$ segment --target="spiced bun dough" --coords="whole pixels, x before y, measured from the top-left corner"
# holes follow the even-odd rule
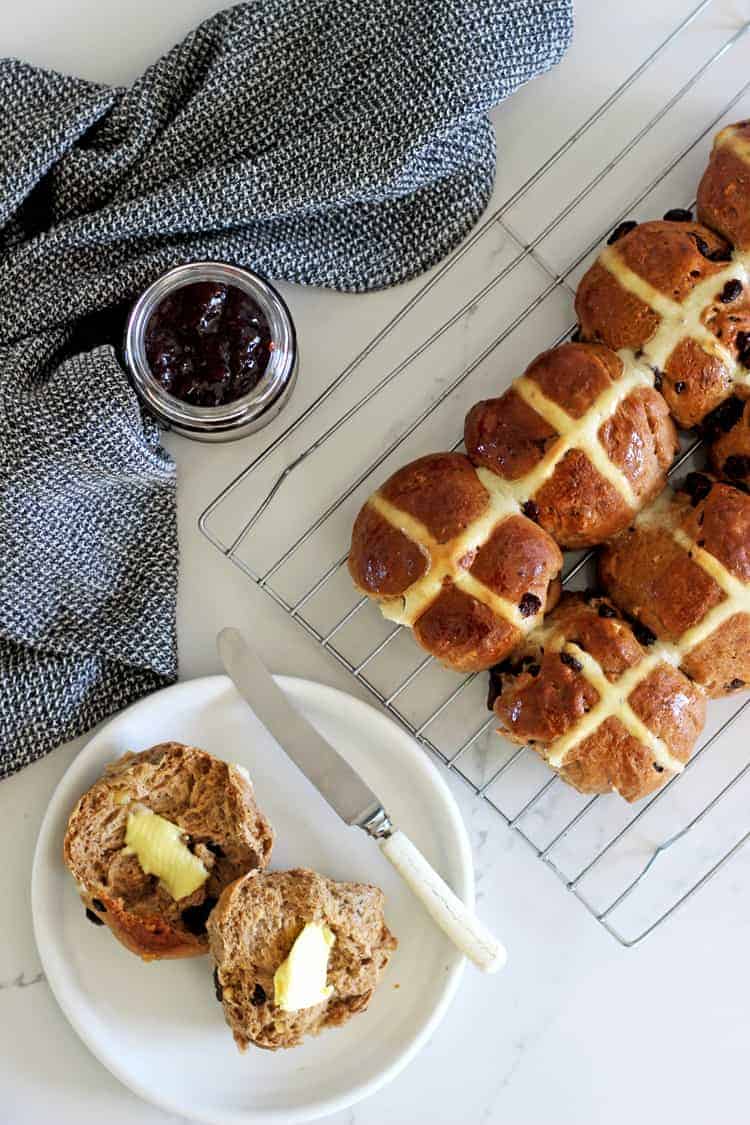
[[[504,658],[559,597],[562,556],[558,546],[542,528],[524,516],[517,501],[497,490],[495,476],[482,468],[476,470],[468,458],[458,453],[438,453],[420,458],[396,472],[366,502],[354,523],[348,568],[358,589],[379,602],[382,613],[391,620],[411,627],[418,643],[446,665],[459,671],[483,671]]]
[[[224,891],[208,922],[210,949],[216,965],[214,976],[217,997],[223,1004],[225,1018],[241,1051],[251,1044],[271,1050],[298,1045],[304,1037],[347,1022],[354,1014],[365,1010],[397,944],[384,919],[384,897],[381,890],[371,885],[335,882],[312,871],[301,869],[267,874],[251,874],[236,881]],[[306,923],[324,924],[335,938],[330,950],[326,980],[332,994],[318,1004],[290,1012],[275,1004],[274,977]]]
[[[90,920],[106,924],[122,944],[145,960],[192,956],[207,953],[206,918],[226,886],[247,872],[266,867],[274,841],[271,826],[256,804],[253,787],[244,771],[194,747],[168,741],[137,754],[127,754],[107,767],[103,775],[80,799],[70,816],[64,842],[64,860],[76,881]],[[135,854],[130,854],[125,842],[129,815],[135,809],[147,809],[179,827],[191,853],[201,861],[209,875],[203,884],[187,896],[176,901],[161,880],[144,872]]]
[[[715,137],[709,163],[700,183],[697,196],[698,216],[701,222],[714,229],[741,251],[750,251],[750,121],[743,121],[723,128]]]
[[[748,394],[747,345],[750,340],[750,287],[745,267],[732,253],[732,246],[711,229],[693,221],[653,221],[640,224],[622,224],[582,279],[577,289],[576,308],[583,339],[603,342],[613,349],[627,349],[653,369],[660,389],[675,420],[686,429],[694,426],[733,392]]]
[[[494,473],[524,506],[524,510],[563,547],[578,548],[599,544],[627,526],[636,512],[666,486],[666,473],[678,448],[677,434],[664,399],[652,386],[653,376],[648,368],[632,363],[626,368],[621,357],[601,344],[567,343],[540,354],[502,396],[475,404],[465,419],[465,446],[472,463]]]
[[[646,796],[684,767],[705,719],[705,695],[699,687],[637,637],[637,632],[608,600],[566,593],[553,613],[528,638],[511,660],[491,672],[493,709],[500,722],[500,731],[516,743],[531,745],[564,780],[583,793],[617,792],[629,802]]]
[[[637,519],[633,528],[608,544],[599,557],[599,574],[604,588],[616,604],[638,620],[662,642],[670,646],[683,671],[715,697],[750,688],[750,495],[726,483],[716,482],[704,474],[691,473],[680,491],[668,490]]]

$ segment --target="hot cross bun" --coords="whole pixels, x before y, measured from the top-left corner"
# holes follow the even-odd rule
[[[602,342],[615,349],[627,349],[650,365],[656,374],[658,388],[664,396],[675,419],[682,427],[693,427],[735,390],[750,391],[749,355],[750,327],[750,285],[744,264],[732,255],[731,246],[711,229],[691,221],[653,221],[618,230],[580,282],[575,299],[583,338]]]
[[[500,477],[506,490],[524,505],[524,510],[564,547],[576,548],[598,544],[628,525],[634,513],[665,487],[665,473],[678,449],[677,436],[664,399],[652,388],[653,376],[649,369],[631,361],[627,367],[615,352],[600,344],[567,343],[540,354],[502,396],[477,403],[466,416],[465,445],[470,460]]]
[[[653,635],[670,648],[675,662],[713,697],[750,687],[750,496],[729,484],[717,483],[704,474],[691,473],[679,493],[668,490],[636,519],[634,527],[610,543],[600,555],[600,577],[606,591],[623,610],[637,618]]]
[[[724,402],[708,416],[703,425],[703,431],[709,444],[709,456],[712,467],[718,475],[737,485],[750,486],[750,400],[743,400],[733,396]]]
[[[559,597],[559,572],[563,561],[559,547],[542,528],[524,516],[518,502],[497,487],[497,477],[483,468],[476,469],[463,454],[446,452],[425,456],[397,471],[366,502],[355,521],[348,566],[357,588],[378,601],[385,617],[411,627],[419,644],[445,664],[459,671],[485,670],[505,657]]]
[[[697,197],[699,218],[702,222],[718,231],[739,250],[750,251],[750,121],[744,121],[726,127],[716,135],[709,164],[700,183]]]
[[[273,829],[256,804],[253,786],[243,768],[227,763],[198,748],[167,741],[136,754],[127,753],[106,767],[103,775],[81,797],[70,815],[63,845],[64,860],[78,886],[90,922],[106,926],[125,947],[146,961],[203,955],[208,951],[207,919],[222,891],[245,873],[267,867],[273,844]],[[155,874],[128,845],[129,817],[140,809],[166,819],[184,843],[185,850],[204,867],[203,879],[176,899],[174,885]],[[160,846],[161,858],[169,851]]]
[[[493,708],[501,723],[500,730],[514,742],[531,745],[569,783],[583,793],[603,793],[615,790],[629,802],[642,798],[682,769],[704,724],[705,694],[658,650],[644,646],[635,631],[608,600],[588,599],[579,594],[565,594],[554,612],[526,640],[516,656],[493,673],[495,695]]]

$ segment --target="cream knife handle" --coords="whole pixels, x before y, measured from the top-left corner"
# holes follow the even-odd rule
[[[431,866],[422,854],[403,832],[397,829],[379,842],[382,852],[422,903],[434,921],[453,943],[482,970],[488,973],[496,972],[504,966],[507,956],[505,948],[461,901]]]

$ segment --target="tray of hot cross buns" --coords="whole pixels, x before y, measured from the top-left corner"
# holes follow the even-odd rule
[[[572,888],[650,807],[741,713],[750,681],[750,122],[740,120],[717,131],[691,207],[670,207],[658,218],[620,219],[571,285],[572,271],[561,284],[539,254],[515,239],[510,225],[487,223],[427,287],[448,315],[427,341],[404,354],[390,351],[392,338],[403,340],[414,307],[407,307],[344,374],[362,382],[360,397],[276,472],[272,446],[203,513],[202,530],[368,688],[406,727],[461,775],[549,860],[551,848],[570,838],[599,796],[608,795],[607,814],[598,811],[597,847],[574,874],[553,863]],[[490,341],[439,383],[426,405],[419,402],[439,343],[450,361],[466,360],[463,316],[450,315],[450,296],[485,254],[501,264],[469,312]],[[660,852],[681,836],[725,793],[718,781],[699,806],[686,806],[676,828],[651,834],[621,884],[628,895]],[[529,812],[539,813],[555,778],[582,797],[541,838],[520,825]],[[309,499],[316,517],[283,535],[268,523],[292,483]],[[546,773],[506,806],[492,794],[517,766],[522,747]],[[262,499],[224,539],[217,527],[229,497],[249,481],[261,486]],[[512,276],[520,307],[499,334],[483,321],[492,296]],[[399,388],[398,410],[386,431],[367,424],[374,398]],[[341,440],[357,423],[358,460],[341,490]],[[510,337],[518,374],[498,384],[492,365]],[[539,353],[540,325],[567,323],[574,304],[576,322]],[[521,264],[551,278],[536,296],[520,274]],[[674,883],[679,902],[713,871],[712,856],[691,885]],[[628,819],[613,809],[618,798],[637,810]],[[328,456],[328,492],[315,484]]]
[[[666,474],[678,451],[677,427],[705,426],[720,441],[738,443],[747,427],[742,400],[750,386],[750,290],[745,262],[750,232],[738,195],[750,213],[750,123],[720,132],[698,194],[698,218],[676,209],[659,221],[621,223],[577,287],[578,338],[540,354],[500,397],[476,403],[465,416],[464,451],[429,454],[397,470],[367,499],[355,521],[348,567],[355,585],[437,659],[458,671],[491,671],[499,726],[513,739],[534,747],[562,777],[583,792],[617,792],[630,801],[643,797],[682,770],[703,727],[706,700],[750,687],[750,499],[742,453],[726,456],[711,442],[711,473],[689,473],[677,491],[667,488]],[[560,592],[561,548],[598,547],[598,586],[604,598]]]

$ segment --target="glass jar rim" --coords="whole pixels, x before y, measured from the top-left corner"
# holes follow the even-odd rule
[[[176,429],[199,433],[218,432],[242,427],[262,418],[277,402],[285,393],[294,374],[297,346],[294,325],[286,302],[266,278],[249,269],[218,261],[205,260],[176,266],[157,277],[138,298],[130,311],[125,329],[124,352],[126,366],[139,397],[157,418]],[[184,402],[164,389],[153,375],[145,352],[145,334],[147,325],[157,305],[169,294],[187,285],[202,281],[215,281],[240,288],[257,302],[267,319],[274,344],[268,363],[256,385],[245,395],[228,403],[215,406],[198,406]]]

